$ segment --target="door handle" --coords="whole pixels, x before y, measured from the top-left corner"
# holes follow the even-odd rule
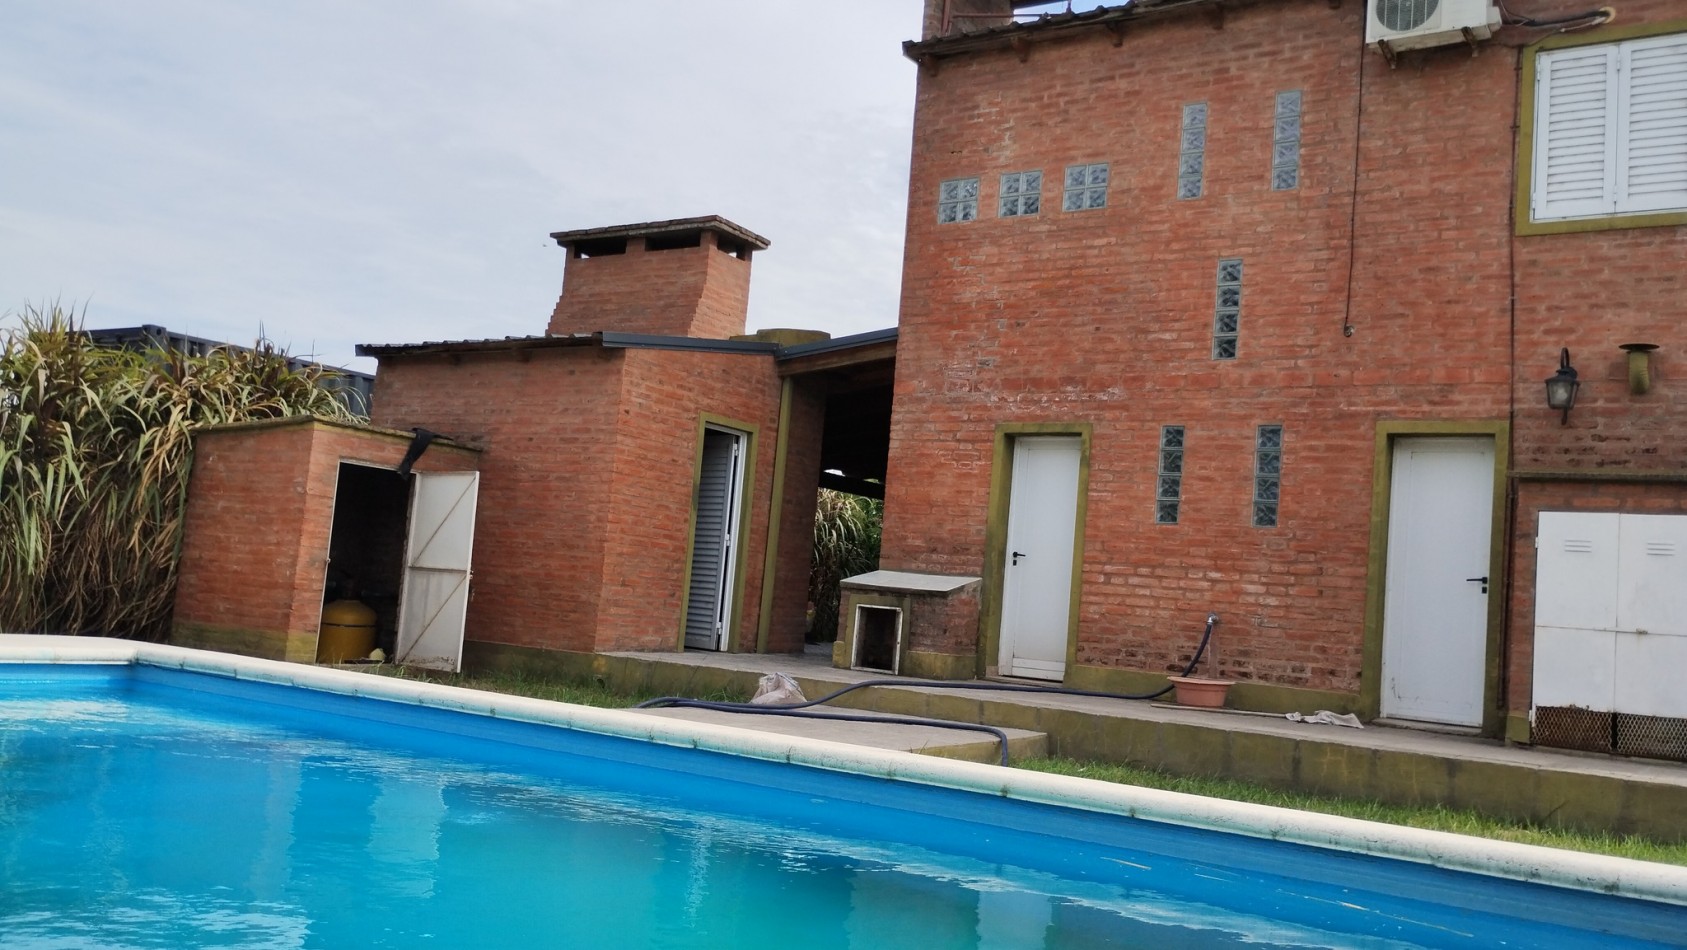
[[[1481,577],[1467,578],[1465,582],[1474,582],[1482,584],[1481,591],[1484,594],[1488,593],[1489,578],[1486,575]]]
[[[1013,551],[1015,552],[1011,552],[1012,564],[1013,566],[1017,566],[1020,558],[1028,556],[1021,552]]]

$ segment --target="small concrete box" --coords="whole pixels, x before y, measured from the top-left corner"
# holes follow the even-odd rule
[[[834,667],[942,679],[970,679],[977,675],[978,660],[975,648],[979,613],[981,578],[880,570],[843,580],[838,640],[834,648]]]

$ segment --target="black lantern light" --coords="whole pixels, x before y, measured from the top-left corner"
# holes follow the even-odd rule
[[[1577,372],[1571,364],[1568,349],[1562,347],[1559,367],[1555,375],[1545,381],[1548,407],[1552,409],[1562,410],[1561,424],[1567,424],[1568,412],[1574,405],[1579,385]]]

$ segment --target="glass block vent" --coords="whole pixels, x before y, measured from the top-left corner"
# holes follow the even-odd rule
[[[1000,179],[999,216],[1004,217],[1037,215],[1040,210],[1040,193],[1042,182],[1041,170],[1002,174]]]
[[[1299,90],[1279,92],[1275,100],[1274,131],[1272,155],[1272,190],[1291,190],[1298,187],[1301,149],[1301,121],[1302,95]]]
[[[1109,166],[1106,162],[1081,165],[1068,166],[1065,173],[1062,210],[1069,212],[1103,208],[1106,204]]]
[[[1162,524],[1177,524],[1179,519],[1181,496],[1181,477],[1184,467],[1185,430],[1183,426],[1162,426],[1161,433],[1157,478],[1156,522]]]
[[[938,223],[952,223],[976,220],[978,209],[979,179],[975,177],[948,180],[941,182],[938,206]]]
[[[1223,259],[1218,262],[1215,296],[1213,358],[1221,360],[1235,359],[1238,351],[1239,326],[1242,292],[1243,263],[1241,259]]]
[[[1206,103],[1192,103],[1183,107],[1178,173],[1178,199],[1200,198],[1203,192],[1204,154],[1207,135],[1208,107]]]
[[[1256,464],[1254,478],[1253,507],[1253,525],[1257,527],[1272,527],[1278,524],[1283,445],[1283,428],[1280,424],[1258,425],[1256,432]]]

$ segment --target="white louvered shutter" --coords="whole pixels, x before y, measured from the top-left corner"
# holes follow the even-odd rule
[[[1532,220],[1547,220],[1608,214],[1614,210],[1617,151],[1616,118],[1612,95],[1618,87],[1618,49],[1614,44],[1544,52],[1537,57],[1536,122],[1533,177]]]
[[[734,493],[738,460],[739,440],[733,434],[706,428],[697,486],[695,523],[685,624],[685,644],[687,648],[720,649],[723,641],[724,623],[731,609],[728,594],[733,550],[736,509]]]
[[[1687,35],[1680,34],[1625,42],[1621,47],[1622,96],[1619,101],[1617,192],[1615,209],[1616,213],[1639,213],[1687,209]]]

